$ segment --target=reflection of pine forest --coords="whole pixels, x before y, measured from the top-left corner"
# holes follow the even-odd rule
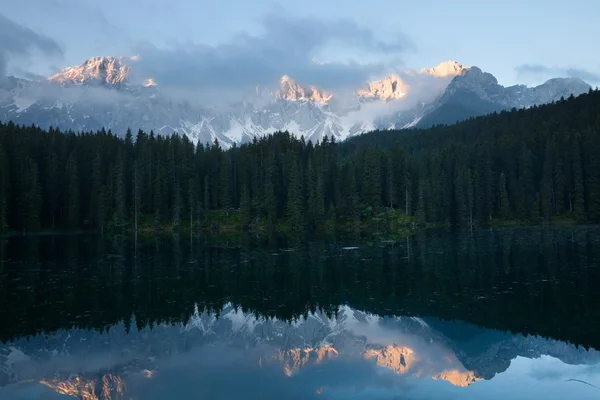
[[[597,261],[600,256],[600,234],[596,228],[565,230],[520,229],[478,230],[472,235],[433,231],[424,232],[394,244],[362,246],[359,250],[344,249],[340,244],[324,242],[299,245],[284,251],[256,243],[241,248],[213,247],[175,237],[163,237],[135,246],[127,240],[108,242],[89,236],[45,236],[8,239],[0,249],[0,321],[0,340],[75,327],[103,329],[121,321],[129,322],[134,314],[140,327],[153,322],[186,322],[195,306],[217,311],[229,302],[259,316],[291,320],[318,308],[333,313],[341,303],[382,315],[417,315],[462,320],[487,327],[546,336],[599,348],[600,301],[595,284],[600,278]]]
[[[11,123],[0,125],[0,229],[31,231],[43,229],[69,229],[120,230],[139,226],[168,228],[219,226],[232,221],[236,227],[293,229],[310,231],[335,226],[359,228],[366,223],[387,219],[405,225],[414,221],[462,225],[488,225],[497,222],[536,222],[557,219],[600,222],[600,90],[583,95],[548,105],[472,119],[457,125],[426,130],[376,132],[338,144],[326,137],[316,145],[282,132],[224,152],[217,143],[194,146],[187,138],[178,136],[162,137],[142,132],[128,133],[123,140],[106,131],[78,135],[51,130],[46,132],[34,127],[18,127]]]

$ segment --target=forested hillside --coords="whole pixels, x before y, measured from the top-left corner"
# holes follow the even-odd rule
[[[559,218],[582,222],[600,222],[600,91],[591,91],[587,94],[543,106],[475,118],[453,126],[439,126],[426,130],[375,132],[338,144],[326,138],[315,144],[283,132],[225,151],[216,143],[195,145],[183,136],[162,137],[140,131],[121,139],[109,131],[79,134],[0,123],[0,230],[35,231],[46,229],[91,229],[99,231],[133,229],[141,224],[159,227],[200,227],[209,215],[221,211],[243,228],[263,227],[274,229],[284,226],[296,230],[311,230],[340,226],[359,229],[365,221],[384,219],[391,214],[396,220],[451,224],[467,226],[512,222],[535,223]]]

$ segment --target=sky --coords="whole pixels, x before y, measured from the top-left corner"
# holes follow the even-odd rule
[[[331,89],[356,86],[391,72],[432,67],[443,61],[452,60],[490,72],[505,86],[520,83],[530,85],[539,84],[552,77],[577,75],[594,86],[600,85],[600,55],[597,44],[600,33],[600,1],[594,0],[485,0],[430,0],[425,2],[392,0],[306,0],[302,1],[240,0],[204,1],[190,0],[0,0],[0,75],[47,76],[65,67],[79,64],[90,57],[105,55],[139,57],[139,70],[162,83],[174,86],[225,90],[266,84],[286,73],[301,82]]]

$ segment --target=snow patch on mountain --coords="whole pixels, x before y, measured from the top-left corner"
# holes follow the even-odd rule
[[[58,73],[50,77],[49,81],[63,84],[70,83],[78,84],[89,83],[98,83],[103,84],[116,85],[125,83],[130,72],[130,68],[127,64],[124,57],[94,57],[87,60],[81,65],[64,69]]]
[[[499,84],[494,76],[475,67],[466,67],[454,61],[447,61],[432,68],[399,72],[368,83],[362,88],[341,93],[331,93],[314,86],[301,84],[285,74],[280,80],[278,90],[259,89],[236,103],[216,106],[217,101],[210,106],[197,99],[192,91],[183,94],[146,77],[137,83],[132,79],[135,62],[134,58],[114,57],[95,57],[78,66],[67,68],[43,82],[8,77],[0,82],[0,120],[26,125],[36,124],[46,129],[51,126],[76,131],[95,131],[103,128],[121,136],[129,128],[168,134],[175,132],[185,135],[194,143],[212,143],[217,139],[223,148],[251,141],[255,138],[286,130],[296,136],[315,141],[327,136],[337,141],[378,129],[402,129],[425,126],[432,121],[430,117],[445,104],[470,103],[464,109],[468,116],[502,109],[528,107],[579,94],[590,89],[581,79],[553,79],[535,88],[518,85],[505,88]]]
[[[470,67],[465,66],[453,60],[449,60],[441,63],[435,67],[431,68],[424,68],[420,70],[421,73],[426,74],[437,77],[444,77],[461,75],[465,71],[469,69]]]
[[[408,84],[402,80],[402,78],[395,74],[391,74],[378,81],[369,82],[366,87],[357,91],[358,96],[368,99],[377,99],[385,101],[402,99],[408,95],[410,88]]]
[[[290,101],[303,100],[311,100],[320,103],[327,103],[333,96],[332,94],[321,90],[314,86],[308,87],[304,87],[297,83],[290,77],[287,75],[283,75],[280,80],[280,90],[274,93],[276,98]]]

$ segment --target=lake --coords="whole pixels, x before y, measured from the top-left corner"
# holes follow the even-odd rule
[[[251,238],[236,244],[212,244],[190,237],[123,238],[103,239],[94,235],[10,237],[0,243],[0,399],[509,399],[600,399],[600,227],[596,227],[499,229],[464,232],[429,230],[397,242],[326,238],[313,243],[296,243],[274,239],[267,243]]]

